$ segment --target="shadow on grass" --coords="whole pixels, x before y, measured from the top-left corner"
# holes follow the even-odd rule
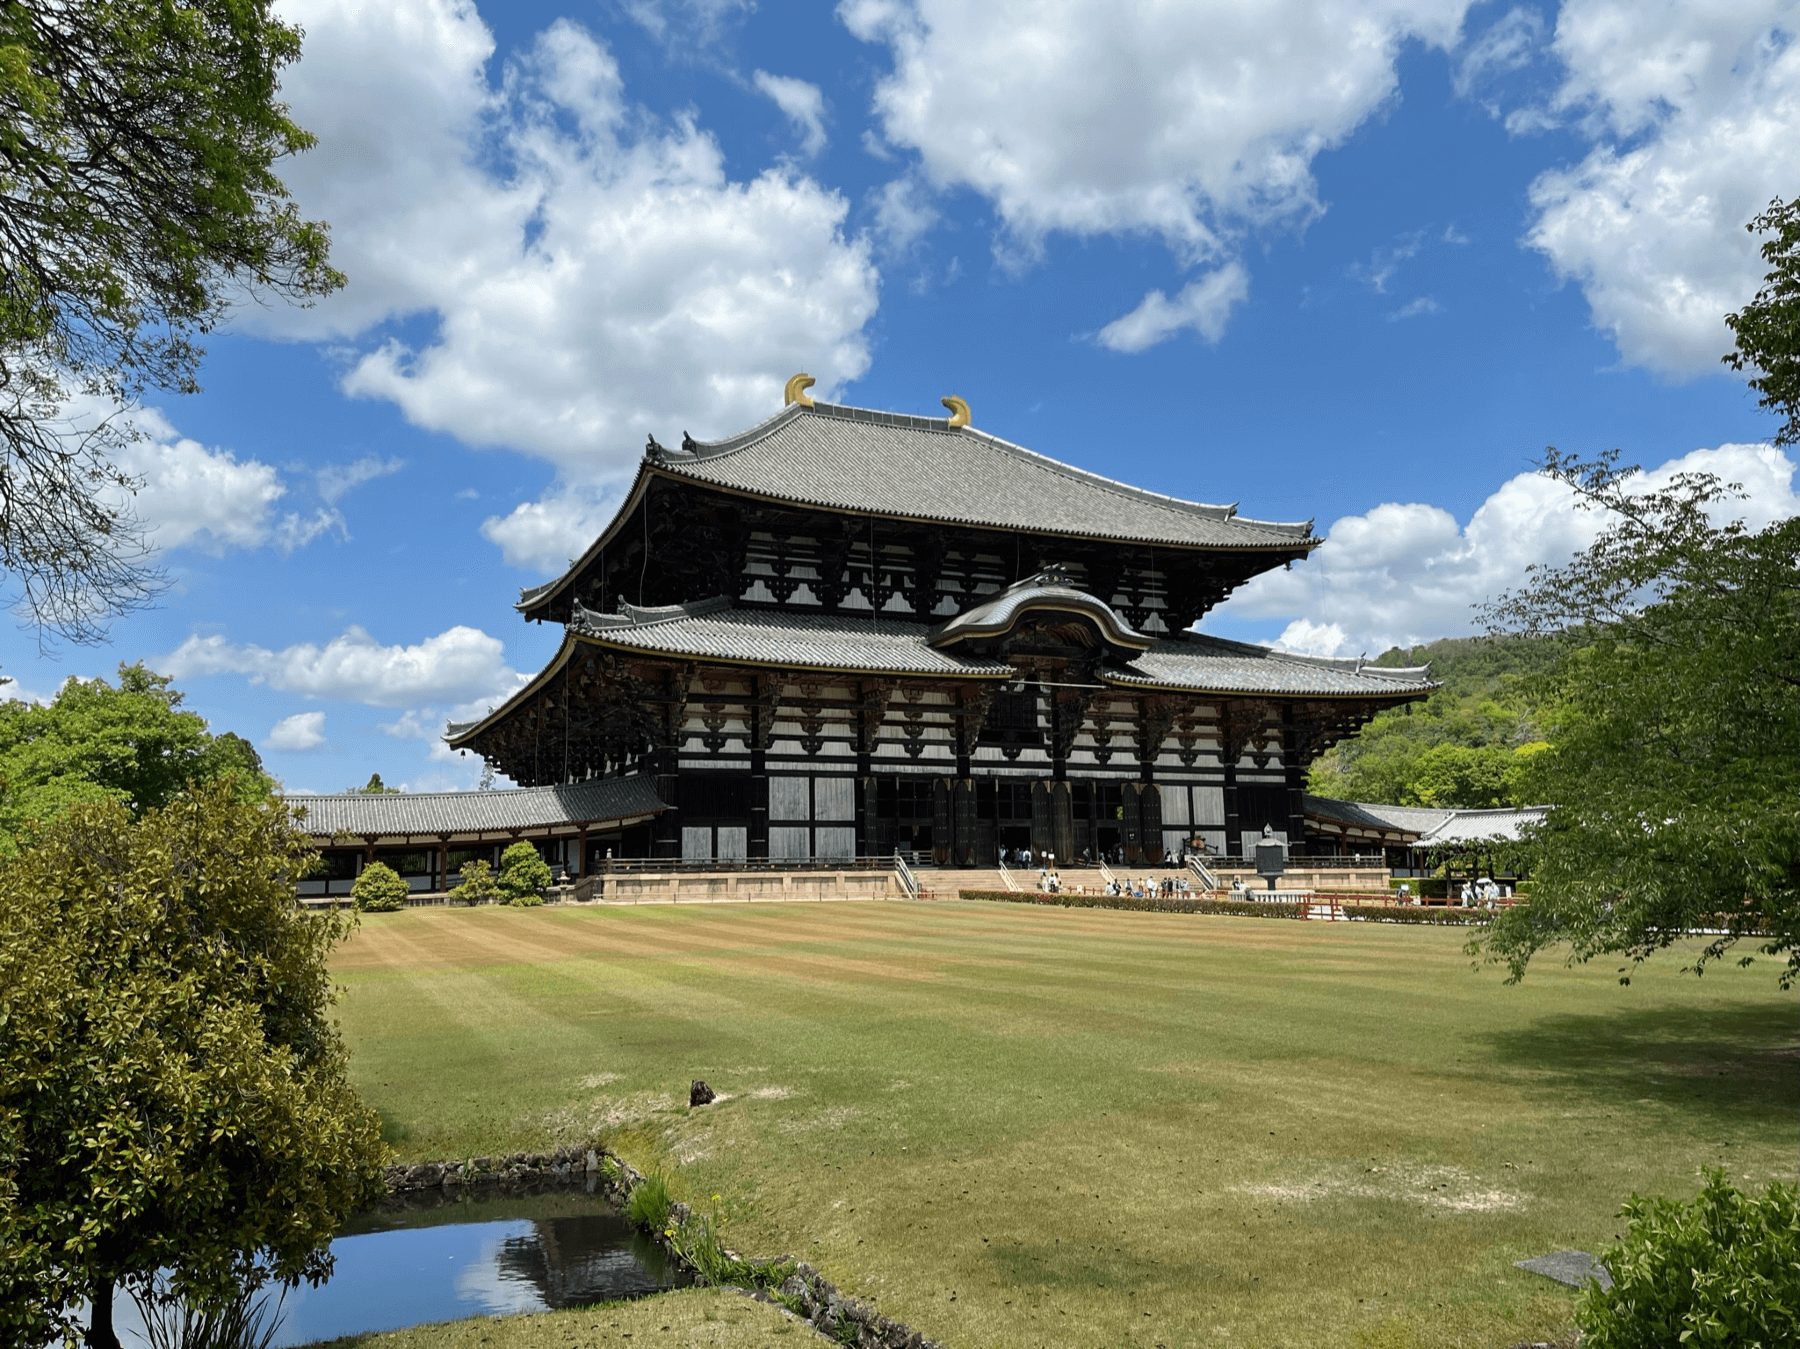
[[[1794,1009],[1784,1001],[1757,1007],[1675,1008],[1545,1016],[1526,1028],[1485,1033],[1474,1037],[1492,1048],[1496,1063],[1528,1071],[1538,1087],[1604,1104],[1655,1099],[1682,1103],[1683,1109],[1738,1123],[1764,1118],[1788,1125],[1800,1112],[1800,1051]]]

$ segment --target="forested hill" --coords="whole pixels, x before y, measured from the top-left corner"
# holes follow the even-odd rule
[[[1392,667],[1430,664],[1433,677],[1445,685],[1425,702],[1388,711],[1317,760],[1310,773],[1309,790],[1319,795],[1378,803],[1474,808],[1527,804],[1526,760],[1545,744],[1531,678],[1548,670],[1566,646],[1544,638],[1446,638],[1422,646],[1390,649],[1372,663]]]

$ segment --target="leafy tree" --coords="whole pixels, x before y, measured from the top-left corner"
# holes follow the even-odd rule
[[[197,342],[238,298],[275,295],[304,300],[343,284],[328,264],[327,227],[301,219],[273,166],[314,143],[279,102],[279,71],[300,56],[301,31],[274,18],[271,0],[12,0],[0,5],[0,482],[0,568],[12,574],[23,612],[42,630],[85,641],[101,636],[106,620],[149,601],[160,585],[132,516],[117,504],[135,485],[115,464],[116,451],[133,433],[124,419],[71,417],[72,400],[120,408],[153,387],[191,393],[202,351]]]
[[[1448,639],[1409,649],[1394,648],[1374,663],[1389,666],[1431,665],[1433,675],[1445,685],[1426,703],[1384,711],[1358,734],[1341,742],[1313,763],[1308,790],[1323,796],[1387,804],[1463,808],[1485,808],[1533,804],[1525,798],[1524,760],[1541,742],[1538,701],[1532,677],[1553,664],[1559,648],[1546,640],[1519,638]]]
[[[74,803],[118,799],[134,816],[166,804],[185,784],[228,779],[240,800],[265,798],[272,786],[251,743],[233,734],[211,735],[203,717],[180,709],[184,697],[167,678],[139,664],[120,666],[116,687],[101,679],[67,681],[50,704],[38,706],[15,701],[0,705],[0,852],[15,849],[35,820],[47,821]]]
[[[386,863],[376,861],[369,864],[356,878],[352,886],[352,898],[358,910],[372,912],[392,912],[402,909],[410,890],[406,881]]]
[[[363,787],[350,789],[355,793],[364,794],[400,794],[400,789],[392,788],[385,785],[379,773],[372,773],[370,779]]]
[[[503,852],[497,886],[510,905],[527,906],[543,903],[543,893],[552,883],[552,872],[532,843],[521,841],[511,845]]]
[[[1774,437],[1777,444],[1800,444],[1800,199],[1784,203],[1778,199],[1745,227],[1750,233],[1772,233],[1760,250],[1769,267],[1764,286],[1744,309],[1725,318],[1735,338],[1737,349],[1721,359],[1738,371],[1755,371],[1748,383],[1761,394],[1760,403],[1786,418]]]
[[[75,1332],[74,1309],[91,1298],[90,1345],[113,1349],[111,1313],[117,1285],[147,1297],[159,1268],[169,1270],[166,1294],[214,1306],[264,1279],[321,1281],[332,1268],[327,1242],[346,1214],[382,1193],[379,1118],[358,1100],[347,1079],[347,1051],[330,1017],[329,952],[354,921],[349,915],[304,913],[294,903],[294,881],[317,856],[280,803],[239,801],[223,783],[190,788],[135,821],[117,800],[76,804],[20,855],[0,865],[0,1342],[28,1345]]]
[[[461,868],[462,882],[449,892],[449,898],[470,905],[492,902],[502,894],[488,861],[475,858],[464,862]]]
[[[1714,524],[1736,492],[1711,474],[1682,474],[1660,491],[1642,492],[1613,454],[1588,464],[1551,450],[1543,470],[1612,521],[1590,548],[1564,568],[1535,568],[1529,585],[1488,609],[1491,624],[1532,635],[1585,630],[1593,640],[1567,653],[1544,682],[1548,747],[1531,758],[1528,793],[1555,807],[1527,841],[1534,867],[1531,900],[1502,914],[1471,948],[1506,962],[1517,980],[1536,951],[1566,941],[1575,960],[1624,951],[1635,963],[1697,929],[1723,930],[1694,961],[1697,971],[1746,937],[1768,955],[1785,956],[1784,987],[1800,973],[1800,719],[1800,517],[1752,533],[1742,522]]]

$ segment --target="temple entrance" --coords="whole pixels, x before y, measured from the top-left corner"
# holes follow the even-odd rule
[[[1031,846],[1031,829],[1029,825],[1003,824],[998,827],[998,844],[1000,848],[1016,852]]]

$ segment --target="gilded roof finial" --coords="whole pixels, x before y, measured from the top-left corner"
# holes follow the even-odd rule
[[[952,429],[971,425],[971,411],[968,403],[960,397],[949,396],[941,399],[941,403],[952,412],[947,422]]]
[[[784,406],[798,403],[805,407],[813,406],[814,400],[804,391],[817,382],[813,377],[805,373],[799,373],[790,378],[785,387],[784,396]]]

